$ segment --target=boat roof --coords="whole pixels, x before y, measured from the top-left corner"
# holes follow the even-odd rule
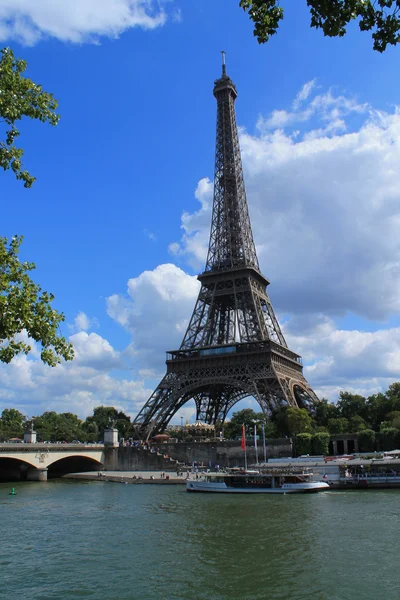
[[[202,475],[214,477],[249,477],[247,476],[267,477],[283,475],[298,475],[309,476],[313,474],[309,468],[289,467],[279,467],[275,468],[268,468],[270,469],[263,468],[259,470],[252,470],[236,469],[225,472],[204,472]]]

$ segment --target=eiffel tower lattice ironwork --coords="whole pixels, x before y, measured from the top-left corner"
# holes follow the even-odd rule
[[[155,433],[163,431],[175,413],[190,399],[196,401],[197,419],[211,424],[224,421],[230,409],[242,398],[253,396],[266,414],[281,405],[304,406],[320,402],[302,374],[301,357],[288,348],[266,291],[269,282],[261,273],[254,243],[248,210],[234,106],[237,95],[236,87],[226,73],[225,56],[223,52],[222,76],[215,81],[214,94],[217,101],[217,123],[213,210],[208,254],[205,271],[198,276],[201,286],[197,301],[180,349],[167,353],[167,373],[135,419],[134,424],[139,434],[147,439]]]

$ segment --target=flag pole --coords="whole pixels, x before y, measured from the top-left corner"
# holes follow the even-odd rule
[[[255,423],[254,426],[254,442],[255,450],[256,464],[258,464],[258,455],[257,438],[257,427]]]
[[[265,432],[265,426],[266,425],[262,424],[262,431],[263,443],[264,459],[264,463],[268,462],[267,461],[266,449]]]
[[[247,472],[247,456],[246,443],[245,430],[245,426],[243,423],[242,428],[242,436],[241,447],[244,452],[245,460],[245,469]]]

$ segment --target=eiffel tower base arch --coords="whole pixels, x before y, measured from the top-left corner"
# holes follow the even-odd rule
[[[302,374],[302,367],[297,361],[278,356],[272,342],[257,344],[237,344],[231,347],[235,351],[228,355],[213,355],[212,359],[203,357],[200,352],[186,351],[176,351],[171,359],[167,361],[167,372],[144,407],[135,420],[136,433],[143,439],[147,440],[157,433],[164,431],[173,416],[190,400],[194,400],[196,407],[196,419],[209,424],[223,423],[232,407],[243,398],[253,396],[263,412],[268,415],[279,406],[305,407],[320,402]],[[254,353],[254,346],[258,346],[258,352]],[[286,354],[291,352],[285,348]]]

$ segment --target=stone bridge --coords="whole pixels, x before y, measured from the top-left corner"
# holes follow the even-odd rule
[[[101,444],[79,444],[3,443],[0,446],[0,480],[13,480],[46,481],[48,477],[58,477],[67,473],[83,471],[97,471],[105,467],[114,468],[118,458],[118,448],[105,446]]]

